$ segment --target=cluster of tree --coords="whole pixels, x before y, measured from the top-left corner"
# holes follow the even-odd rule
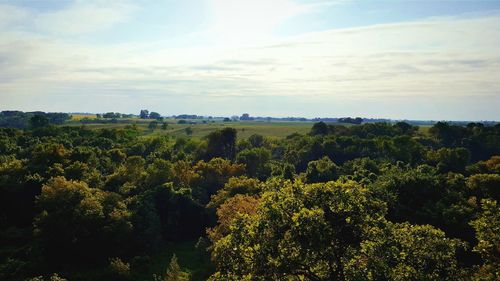
[[[197,122],[193,121],[189,121],[182,119],[180,120],[179,121],[178,119],[177,124],[189,124],[193,125],[198,124]],[[202,123],[207,123],[207,121],[205,120],[203,120]],[[212,122],[214,122],[213,120]]]
[[[240,118],[239,116],[239,120],[244,121],[250,121],[255,120],[255,118],[250,116],[248,113],[244,113]]]
[[[139,116],[142,119],[150,119],[163,120],[163,118],[160,113],[154,112],[150,112],[147,110],[141,110]]]
[[[32,128],[37,127],[45,126],[49,124],[58,125],[63,124],[67,120],[68,120],[72,117],[66,113],[47,113],[38,111],[34,112],[10,111],[2,111],[0,114],[0,127],[16,128],[21,129],[32,127]]]
[[[357,124],[361,124],[363,121],[363,119],[359,117],[354,118],[348,117],[344,117],[346,118],[339,118],[338,117],[337,122],[344,123]]]
[[[97,114],[96,117],[99,118],[105,118],[109,119],[118,118],[129,118],[134,115],[128,114],[123,114],[116,112],[108,112],[101,115],[102,114]]]
[[[103,118],[98,114],[96,114],[97,118],[88,118],[86,117],[79,120],[80,123],[83,124],[130,124],[130,121],[123,118],[128,118],[130,117],[114,118]]]
[[[168,123],[166,122],[160,122],[160,120],[156,121],[155,119],[155,121],[151,121],[148,125],[148,128],[152,130],[154,130],[158,128],[159,126],[162,130],[166,130],[168,127]]]
[[[193,115],[186,114],[183,114],[179,115],[173,117],[176,119],[204,119],[204,117],[203,116]],[[212,117],[209,117],[209,119],[212,119]]]
[[[475,123],[462,127],[439,122],[424,135],[415,127],[403,122],[395,124],[373,123],[346,127],[318,122],[307,135],[293,134],[284,139],[266,138],[258,134],[238,140],[236,129],[226,128],[210,133],[203,139],[160,136],[142,138],[137,128],[91,130],[77,127],[35,126],[30,130],[0,129],[0,280],[43,280],[44,276],[53,280],[131,280],[149,271],[152,257],[173,243],[200,239],[211,254],[215,270],[203,277],[216,280],[497,280],[500,275],[500,209],[497,203],[500,197],[500,126],[493,127]],[[150,280],[184,280],[189,278],[175,258]]]

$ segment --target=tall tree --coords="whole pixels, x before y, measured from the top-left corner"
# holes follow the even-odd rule
[[[148,119],[149,117],[149,111],[147,110],[141,110],[140,113],[140,118],[143,119]]]
[[[176,255],[174,254],[167,269],[164,281],[179,281],[184,280],[181,275],[181,269],[178,263]]]
[[[471,224],[474,228],[477,234],[478,243],[473,250],[481,255],[484,261],[484,263],[475,276],[476,280],[499,280],[500,276],[500,208],[497,204],[497,201],[485,199],[486,200],[482,200],[482,211],[477,219],[471,222]]]
[[[155,112],[150,112],[149,114],[149,118],[152,119],[160,119],[161,117],[161,115],[159,113]]]
[[[328,126],[323,122],[318,122],[313,125],[311,131],[311,135],[324,135],[328,134]]]
[[[210,159],[216,157],[221,157],[232,160],[235,158],[236,150],[236,141],[237,133],[236,129],[230,128],[223,128],[225,129],[215,131],[211,133],[207,136],[208,140],[207,149],[207,158]]]
[[[30,118],[30,127],[33,128],[40,128],[48,126],[49,124],[50,123],[48,118],[44,116],[40,115],[36,115]]]

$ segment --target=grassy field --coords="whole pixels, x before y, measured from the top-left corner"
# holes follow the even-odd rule
[[[88,119],[96,118],[96,115],[94,114],[71,114],[72,116],[71,121],[78,121],[85,118],[90,118]]]
[[[83,124],[79,121],[85,117],[92,118],[90,115],[78,115],[65,124],[71,126],[84,126],[88,128],[123,128],[129,125],[136,125],[138,129],[142,132],[143,136],[149,136],[166,135],[178,137],[181,136],[201,138],[216,130],[228,127],[236,129],[238,134],[238,138],[247,138],[253,134],[259,134],[268,137],[283,138],[294,133],[306,134],[310,131],[314,122],[301,122],[297,121],[293,122],[277,121],[241,121],[237,122],[207,121],[204,123],[200,120],[186,120],[189,124],[178,124],[178,119],[167,119],[163,120],[169,125],[166,130],[161,129],[161,122],[158,122],[158,127],[154,130],[147,128],[151,120],[135,118],[125,119],[120,119],[115,123],[99,124],[97,123]],[[423,134],[428,134],[430,125],[419,126],[419,132]],[[351,124],[331,123],[338,125],[352,126]],[[189,135],[185,129],[190,128],[191,131]]]
[[[260,134],[267,137],[273,137],[282,138],[294,133],[305,133],[309,132],[314,122],[278,122],[256,121],[226,122],[218,121],[203,123],[199,120],[195,120],[200,123],[192,124],[177,124],[178,120],[172,119],[164,119],[168,126],[167,130],[162,130],[160,121],[157,129],[152,130],[147,127],[152,120],[146,120],[135,118],[131,119],[121,119],[116,123],[99,124],[95,123],[87,124],[82,124],[78,119],[69,121],[66,125],[73,126],[83,126],[87,128],[122,128],[128,125],[136,125],[138,129],[142,131],[145,136],[161,135],[182,136],[188,136],[196,138],[201,138],[213,131],[227,127],[236,128],[239,138],[246,138],[253,134]],[[188,127],[191,129],[192,133],[189,135],[185,132]]]
[[[169,128],[165,130],[158,129],[154,131],[150,132],[150,134],[168,135],[177,136],[188,136],[186,132],[186,128],[191,128],[192,132],[191,137],[202,137],[218,129],[229,127],[236,129],[238,133],[238,138],[247,138],[253,134],[259,134],[268,137],[273,137],[282,138],[294,133],[305,133],[309,132],[313,123],[309,122],[256,122],[247,121],[243,122],[231,122],[225,123],[219,122],[213,123],[189,125],[185,124],[169,124]]]
[[[433,126],[431,125],[420,125],[419,128],[419,132],[425,135],[428,135],[429,133],[429,129]]]

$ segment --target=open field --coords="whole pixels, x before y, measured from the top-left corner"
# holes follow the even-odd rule
[[[238,137],[242,138],[246,138],[253,134],[260,134],[264,136],[282,138],[294,133],[299,133],[303,134],[309,132],[314,122],[282,122],[252,121],[226,122],[218,121],[203,123],[199,120],[197,124],[177,124],[178,120],[174,119],[164,119],[168,126],[166,130],[161,129],[161,122],[159,122],[158,128],[153,130],[149,129],[148,126],[151,120],[136,119],[121,119],[115,123],[100,124],[96,123],[84,124],[76,120],[72,120],[65,125],[74,126],[84,126],[87,128],[122,128],[129,125],[135,125],[142,131],[144,135],[160,135],[183,136],[189,136],[198,138],[203,137],[216,130],[226,127],[230,127],[235,128],[238,132]],[[189,126],[193,132],[189,135],[185,132]]]
[[[94,114],[71,114],[71,121],[77,121],[81,120],[85,118],[91,119],[96,118],[96,115]]]
[[[429,129],[433,126],[431,125],[420,125],[419,128],[419,132],[425,135],[428,135],[429,133]]]
[[[156,129],[152,134],[179,136],[187,136],[186,132],[186,128],[191,128],[192,132],[191,137],[202,137],[218,129],[229,127],[236,129],[240,138],[246,138],[254,134],[259,134],[264,136],[282,138],[294,133],[306,133],[310,131],[313,123],[309,122],[255,122],[249,121],[247,122],[232,122],[224,123],[220,122],[203,124],[196,124],[192,125],[186,124],[169,124],[169,128],[166,130]]]
[[[178,119],[167,119],[163,120],[169,125],[166,130],[161,129],[161,122],[158,122],[158,127],[153,130],[148,128],[149,123],[153,120],[135,118],[123,119],[119,119],[114,123],[104,123],[106,124],[94,123],[82,124],[80,121],[84,115],[78,115],[64,125],[73,126],[83,126],[87,128],[103,129],[104,128],[123,128],[130,125],[135,125],[142,133],[145,136],[168,135],[177,137],[182,136],[188,137],[201,138],[216,130],[228,127],[235,128],[238,133],[238,138],[247,138],[253,134],[259,134],[268,137],[283,138],[294,133],[305,134],[309,132],[314,122],[286,121],[242,121],[237,122],[207,121],[206,119],[204,124],[201,120],[186,120],[186,122],[191,124],[178,124]],[[428,134],[430,125],[421,125],[418,130],[424,135]],[[352,126],[351,124],[335,123],[329,123],[336,125]],[[191,129],[190,135],[186,131],[187,127]]]

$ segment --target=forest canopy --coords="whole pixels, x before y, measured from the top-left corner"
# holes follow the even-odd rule
[[[498,280],[500,276],[500,208],[500,127],[474,123],[462,126],[439,122],[425,132],[407,123],[369,123],[346,126],[321,122],[315,123],[309,134],[292,134],[285,138],[271,138],[256,134],[246,138],[238,138],[238,130],[226,126],[203,137],[142,136],[137,127],[91,129],[83,127],[56,126],[66,115],[19,114],[15,112],[4,118],[23,120],[29,117],[29,124],[0,129],[0,280],[341,280]],[[188,258],[176,254],[180,244],[193,242]]]

